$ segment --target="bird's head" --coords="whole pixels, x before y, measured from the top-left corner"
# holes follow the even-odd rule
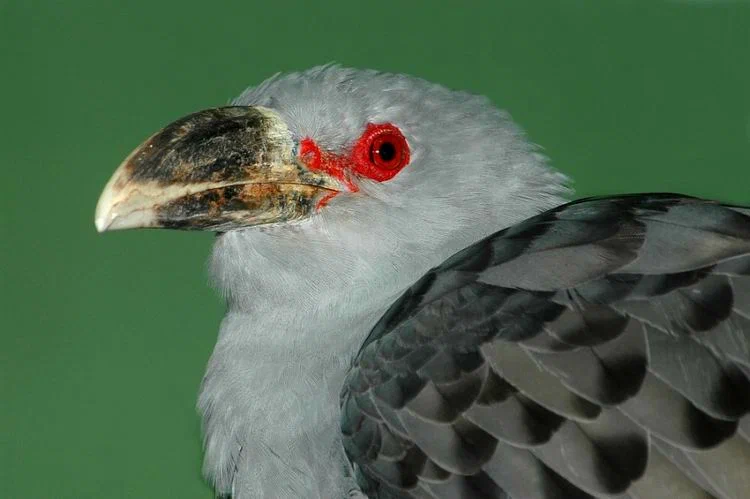
[[[103,191],[96,210],[96,226],[99,231],[150,227],[209,230],[223,233],[272,232],[276,234],[300,232],[336,240],[346,253],[373,251],[373,241],[405,256],[418,253],[443,257],[482,236],[559,203],[565,192],[565,177],[547,167],[544,160],[505,113],[494,107],[486,98],[455,91],[409,76],[325,66],[298,73],[276,76],[242,94],[231,106],[195,112],[170,124],[146,140],[125,159]]]

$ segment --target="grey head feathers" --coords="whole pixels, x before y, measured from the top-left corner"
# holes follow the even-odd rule
[[[270,258],[302,278],[309,272],[316,283],[322,278],[314,269],[336,267],[346,274],[362,275],[363,258],[380,273],[384,262],[412,276],[480,238],[541,211],[560,204],[571,193],[565,176],[549,167],[546,159],[505,112],[497,108],[485,97],[450,89],[415,77],[327,65],[296,73],[277,75],[241,94],[233,104],[268,106],[281,115],[297,141],[310,136],[325,149],[338,152],[350,148],[368,122],[396,124],[406,136],[411,150],[411,163],[393,179],[382,183],[359,178],[360,194],[334,197],[327,209],[291,228],[287,225],[266,227],[260,230],[236,231],[226,235],[240,253],[233,253],[228,244],[218,246],[232,255],[213,263],[218,288],[228,293],[241,284],[232,279],[237,269],[225,270],[221,260],[242,264],[242,246],[250,245],[261,251],[262,240],[273,240]],[[307,248],[301,256],[309,270],[298,273],[294,263],[285,258],[302,244]],[[247,294],[243,291],[234,294],[238,299]]]

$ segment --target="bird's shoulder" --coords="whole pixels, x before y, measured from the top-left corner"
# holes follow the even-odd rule
[[[704,477],[720,472],[707,459],[750,459],[750,445],[744,438],[750,397],[750,209],[671,193],[586,198],[552,209],[492,235],[464,249],[427,273],[398,299],[376,325],[359,352],[342,390],[342,431],[346,450],[372,497],[572,497],[629,492],[632,487],[651,487],[649,476],[659,471],[676,491],[702,490],[715,495],[750,482],[724,469],[719,486]],[[684,465],[695,458],[683,453],[697,452],[703,463]]]

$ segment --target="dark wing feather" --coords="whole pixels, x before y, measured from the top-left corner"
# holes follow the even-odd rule
[[[657,194],[591,198],[563,205],[489,237],[460,252],[424,276],[396,302],[374,328],[357,357],[341,394],[343,442],[364,490],[371,498],[498,498],[531,499],[608,497],[633,498],[750,498],[750,209],[677,195]]]

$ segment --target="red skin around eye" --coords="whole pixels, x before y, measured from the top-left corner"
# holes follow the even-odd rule
[[[317,202],[316,209],[320,209],[326,206],[329,202],[333,198],[341,192],[336,191],[332,191],[327,194],[321,199]]]
[[[311,170],[322,171],[343,182],[353,193],[359,190],[357,185],[353,183],[348,174],[347,167],[349,160],[348,156],[337,155],[332,153],[321,151],[315,142],[310,138],[304,138],[300,144],[299,155],[302,160]]]
[[[368,124],[364,133],[355,145],[351,154],[351,162],[354,169],[358,174],[380,182],[388,180],[394,177],[409,163],[410,157],[408,145],[405,138],[398,128],[390,124]],[[372,146],[377,138],[387,138],[395,147],[400,160],[391,166],[385,167],[376,164],[371,160]]]
[[[299,155],[302,160],[310,169],[325,172],[344,183],[351,192],[356,192],[360,189],[351,179],[352,173],[372,179],[379,182],[389,180],[397,174],[409,163],[410,157],[408,145],[405,138],[398,128],[390,124],[368,124],[365,131],[355,144],[350,153],[345,155],[337,154],[321,150],[312,138],[305,138],[300,143]],[[382,142],[388,142],[394,147],[396,155],[393,160],[384,160],[373,157],[373,147],[377,148]],[[322,208],[339,192],[333,192],[328,194],[318,202],[317,209]]]

